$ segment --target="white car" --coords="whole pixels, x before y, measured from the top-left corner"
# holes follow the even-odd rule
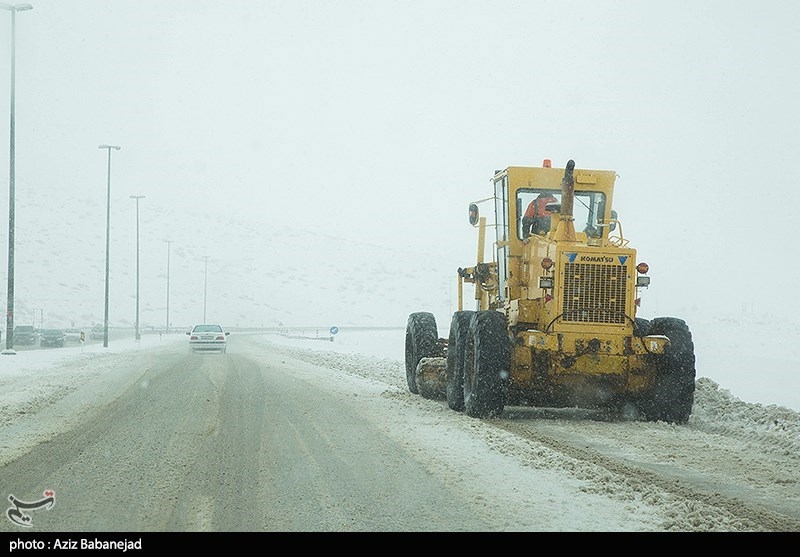
[[[203,351],[217,351],[222,353],[226,353],[227,345],[227,337],[230,333],[226,331],[218,324],[197,324],[190,331],[186,333],[189,337],[189,346],[190,352]]]

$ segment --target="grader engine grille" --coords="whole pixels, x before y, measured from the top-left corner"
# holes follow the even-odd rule
[[[566,263],[564,270],[564,296],[562,312],[562,321],[569,322],[600,323],[620,324],[625,322],[626,292],[626,274],[624,265]]]

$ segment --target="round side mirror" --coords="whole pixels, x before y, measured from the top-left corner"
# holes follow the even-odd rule
[[[469,223],[473,226],[477,225],[479,218],[479,212],[477,204],[473,203],[469,205]]]

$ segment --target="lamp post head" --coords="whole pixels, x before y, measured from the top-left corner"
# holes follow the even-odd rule
[[[120,150],[121,148],[120,146],[108,145],[99,145],[98,148],[103,149],[111,149]]]
[[[27,3],[23,4],[12,5],[4,2],[0,2],[0,8],[10,11],[22,11],[29,10],[33,9],[33,6]]]
[[[131,195],[129,196],[131,199],[135,199],[137,200],[146,197],[143,195]]]

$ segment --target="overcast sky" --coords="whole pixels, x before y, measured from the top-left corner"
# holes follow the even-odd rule
[[[800,146],[798,135],[800,4],[793,1],[432,1],[104,0],[31,0],[34,9],[16,14],[16,188],[18,199],[31,194],[74,197],[105,204],[107,153],[98,144],[120,145],[112,160],[112,205],[130,213],[130,195],[145,195],[141,210],[165,215],[161,222],[148,222],[153,240],[170,238],[170,212],[186,204],[235,218],[241,215],[429,253],[447,252],[467,266],[475,263],[475,233],[467,223],[468,202],[490,196],[489,180],[495,170],[513,165],[539,165],[545,157],[561,168],[572,157],[578,168],[614,170],[619,174],[615,199],[625,235],[650,267],[653,282],[642,309],[652,314],[679,314],[694,306],[797,311],[794,213],[800,202],[793,166]],[[0,107],[9,107],[10,13],[0,10]],[[7,189],[8,116],[0,121],[0,184]],[[34,216],[19,214],[20,227]]]

